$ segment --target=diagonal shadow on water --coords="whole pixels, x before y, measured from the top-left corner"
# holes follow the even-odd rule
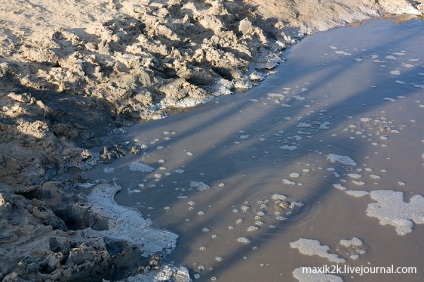
[[[366,150],[355,145],[356,141],[348,139],[343,133],[331,138],[328,131],[314,128],[304,129],[298,127],[299,123],[321,123],[328,121],[332,129],[344,126],[348,117],[357,118],[371,114],[389,102],[383,98],[395,98],[401,93],[406,97],[418,94],[421,90],[412,86],[388,85],[387,75],[382,75],[381,65],[377,64],[365,74],[360,66],[361,62],[353,60],[353,56],[335,57],[326,61],[327,66],[313,66],[306,55],[303,60],[295,59],[289,51],[289,61],[278,69],[279,74],[269,78],[258,88],[241,95],[218,98],[219,106],[212,103],[197,108],[187,113],[175,115],[164,121],[153,122],[130,129],[129,137],[133,139],[143,136],[153,139],[164,131],[176,129],[178,134],[168,140],[160,140],[154,143],[155,147],[163,146],[163,154],[153,148],[144,160],[153,161],[158,156],[165,156],[168,171],[185,165],[186,173],[182,175],[171,174],[157,180],[149,179],[140,195],[142,199],[155,205],[168,206],[171,214],[158,208],[151,212],[153,220],[158,222],[161,227],[180,232],[179,227],[187,215],[180,215],[171,211],[178,210],[179,202],[175,200],[180,191],[169,191],[175,186],[188,185],[189,180],[204,179],[208,184],[213,183],[212,191],[195,192],[185,191],[185,195],[189,196],[188,200],[202,192],[208,204],[220,203],[218,210],[211,214],[206,213],[201,220],[190,226],[191,235],[183,235],[183,253],[188,254],[195,251],[190,248],[190,237],[201,236],[201,229],[206,226],[212,230],[221,223],[217,218],[226,218],[225,212],[233,209],[234,203],[241,204],[253,189],[238,187],[234,184],[229,192],[227,184],[223,190],[215,188],[220,181],[231,178],[231,183],[244,184],[246,178],[268,178],[274,174],[274,179],[264,181],[269,185],[274,181],[283,177],[277,173],[312,156],[321,156],[321,161],[329,153],[348,155],[355,160],[361,160],[367,154]],[[365,50],[354,50],[354,58],[370,59],[372,55],[388,49],[387,46],[394,50],[411,46],[414,39],[411,35],[414,31],[395,35],[389,40],[378,42]],[[322,169],[320,177],[301,199],[307,206],[312,206],[326,197],[333,191],[334,178],[331,172]],[[243,257],[253,253],[250,245],[241,245],[236,247],[232,245],[230,253],[225,256],[225,263],[214,265],[213,274],[205,274],[201,279],[205,281],[213,276],[219,276],[228,271]],[[266,234],[267,240],[255,240],[255,245],[259,248],[273,238],[289,231],[291,226],[297,225],[296,221],[287,221],[284,226]],[[280,93],[288,91],[282,103],[289,103],[292,108],[283,108],[265,95],[271,92]],[[122,193],[117,195],[117,201],[121,204],[135,205],[136,200]],[[296,145],[298,149],[291,152],[279,149],[284,144],[292,146]],[[307,217],[314,211],[307,207],[301,216]],[[117,167],[124,168],[133,160],[120,162]],[[409,77],[417,72],[413,68],[402,75]],[[295,193],[281,185],[281,193]],[[184,150],[193,151],[195,156],[186,157]],[[303,137],[301,141],[288,138],[298,135]],[[128,182],[118,179],[117,183],[125,186]],[[257,172],[258,168],[269,170],[265,173]],[[250,135],[245,139],[240,139],[241,135]],[[266,141],[258,141],[259,137],[263,137]],[[269,150],[269,154],[258,155]],[[330,38],[328,43],[333,42],[335,38]],[[306,100],[297,100],[302,96]],[[148,184],[157,184],[151,188]],[[345,170],[333,165],[338,170]],[[180,150],[181,154],[172,151]],[[175,220],[164,220],[171,217]],[[316,74],[317,70],[324,74]],[[309,89],[302,92],[303,87]],[[161,226],[164,221],[169,223]]]

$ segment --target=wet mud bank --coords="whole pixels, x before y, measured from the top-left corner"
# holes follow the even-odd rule
[[[320,8],[323,13],[316,13],[316,1],[271,1],[274,8],[261,1],[86,1],[36,1],[1,1],[0,54],[0,227],[2,231],[0,241],[0,279],[7,281],[29,280],[48,281],[89,279],[96,280],[148,279],[186,281],[190,279],[187,269],[162,263],[162,259],[175,248],[177,235],[151,226],[152,222],[135,210],[117,205],[113,196],[121,189],[137,188],[117,185],[115,181],[87,181],[80,172],[131,154],[137,159],[149,152],[139,142],[127,139],[123,126],[130,126],[141,120],[162,119],[171,110],[185,108],[204,103],[215,97],[231,94],[242,89],[248,89],[265,79],[282,60],[280,56],[284,50],[304,36],[355,21],[387,14],[419,14],[423,12],[420,1],[328,1]],[[297,198],[285,201],[281,195],[275,205],[283,210],[297,202]],[[204,187],[195,181],[192,189]]]

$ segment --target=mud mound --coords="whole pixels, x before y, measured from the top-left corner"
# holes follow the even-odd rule
[[[106,144],[104,136],[117,126],[131,125],[131,119],[156,119],[165,117],[168,109],[194,106],[207,101],[212,97],[250,88],[268,75],[268,71],[274,68],[282,61],[280,56],[285,48],[305,35],[355,21],[388,13],[419,13],[420,2],[396,1],[354,1],[344,0],[319,2],[315,0],[291,1],[221,1],[156,0],[152,1],[60,1],[54,4],[46,0],[37,2],[1,1],[2,23],[0,30],[0,131],[0,163],[2,170],[1,178],[12,184],[19,175],[19,183],[25,185],[35,183],[71,166],[84,167],[94,163],[98,153],[106,153],[106,160],[117,154],[101,151],[83,151],[96,146],[110,148],[116,145],[113,141]]]
[[[11,187],[1,184],[0,203],[0,227],[3,231],[0,237],[2,252],[0,259],[0,277],[5,281],[59,281],[80,280],[101,281],[101,279],[118,280],[137,275],[150,273],[152,275],[160,270],[162,257],[175,247],[177,235],[166,231],[151,229],[149,220],[144,220],[138,212],[119,206],[114,202],[113,197],[120,187],[112,183],[103,183],[93,186],[92,191],[75,195],[76,185],[71,183],[46,182],[36,190],[20,195],[14,194]],[[185,274],[182,268],[170,273],[170,277]],[[101,210],[108,210],[107,215]],[[125,214],[126,221],[121,217]]]

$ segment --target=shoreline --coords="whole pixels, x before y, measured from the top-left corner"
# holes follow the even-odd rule
[[[75,169],[87,169],[101,162],[108,162],[125,155],[142,153],[143,149],[120,140],[121,126],[130,126],[134,120],[163,118],[169,108],[186,108],[202,103],[215,96],[232,94],[234,89],[247,89],[266,78],[267,73],[279,64],[283,49],[303,36],[342,25],[337,12],[326,19],[311,17],[302,24],[302,18],[310,16],[312,1],[298,1],[304,12],[292,18],[292,26],[266,28],[270,21],[263,18],[273,16],[266,4],[256,0],[251,2],[259,6],[248,14],[232,18],[232,11],[245,11],[244,7],[237,7],[242,1],[229,2],[211,1],[207,14],[188,1],[149,1],[149,6],[134,5],[136,1],[126,1],[121,5],[113,1],[92,11],[113,11],[85,30],[53,26],[47,38],[40,36],[45,20],[37,27],[32,21],[25,24],[33,27],[33,33],[12,28],[12,18],[3,19],[2,36],[7,44],[3,46],[0,55],[0,104],[3,110],[0,116],[1,144],[0,167],[0,227],[5,231],[0,239],[0,248],[6,251],[0,262],[0,278],[5,281],[34,280],[83,279],[89,277],[125,279],[132,275],[146,276],[160,273],[178,281],[189,281],[188,269],[162,265],[162,259],[175,247],[177,236],[167,231],[150,229],[150,222],[143,219],[137,211],[116,205],[113,197],[120,187],[113,183],[89,183],[68,171]],[[380,9],[387,13],[420,12],[407,2],[399,1],[392,5],[369,6],[366,15],[364,8],[369,1],[361,1],[356,8],[359,12],[344,20],[362,20],[373,12],[376,18]],[[198,38],[183,38],[171,25],[199,30]],[[141,241],[134,240],[129,222],[139,222],[138,229],[147,230]],[[182,18],[174,8],[178,3],[192,11],[188,19]],[[19,15],[31,14],[35,6],[30,6],[15,14],[18,24],[23,23]],[[159,234],[166,239],[149,246]],[[151,26],[140,26],[141,20],[151,22]],[[47,10],[54,10],[47,1],[43,1]],[[66,171],[68,175],[52,180],[57,175]],[[85,20],[74,24],[87,24],[88,12]],[[96,147],[104,147],[100,152],[92,151]],[[183,42],[188,45],[180,46],[174,42]],[[291,19],[279,19],[281,24]],[[72,26],[72,18],[65,23]],[[139,42],[131,42],[134,35]],[[105,18],[115,15],[112,21]],[[237,41],[236,49],[230,46]],[[12,5],[18,1],[8,1]]]

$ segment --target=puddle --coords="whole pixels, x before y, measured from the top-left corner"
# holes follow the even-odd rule
[[[169,258],[177,264],[187,266],[197,281],[295,281],[307,278],[299,270],[302,266],[317,267],[337,263],[348,266],[417,267],[418,274],[334,274],[347,281],[420,281],[424,278],[422,238],[424,234],[424,203],[423,199],[424,167],[424,22],[416,20],[400,24],[390,20],[378,20],[321,33],[306,39],[292,48],[285,54],[287,61],[259,87],[242,94],[219,98],[205,105],[165,119],[127,128],[127,137],[142,146],[144,153],[142,157],[128,156],[107,165],[100,165],[83,175],[94,178],[114,179],[124,189],[115,196],[118,203],[136,208],[157,227],[167,229],[180,235],[178,246]],[[388,194],[387,190],[401,192],[400,199],[392,200],[387,207],[381,198]],[[392,225],[407,224],[410,229]],[[410,210],[405,215],[401,209],[406,207]],[[384,216],[391,217],[386,226]],[[330,281],[341,278],[329,276]],[[406,205],[412,198],[414,204]],[[408,231],[401,234],[397,230]]]

